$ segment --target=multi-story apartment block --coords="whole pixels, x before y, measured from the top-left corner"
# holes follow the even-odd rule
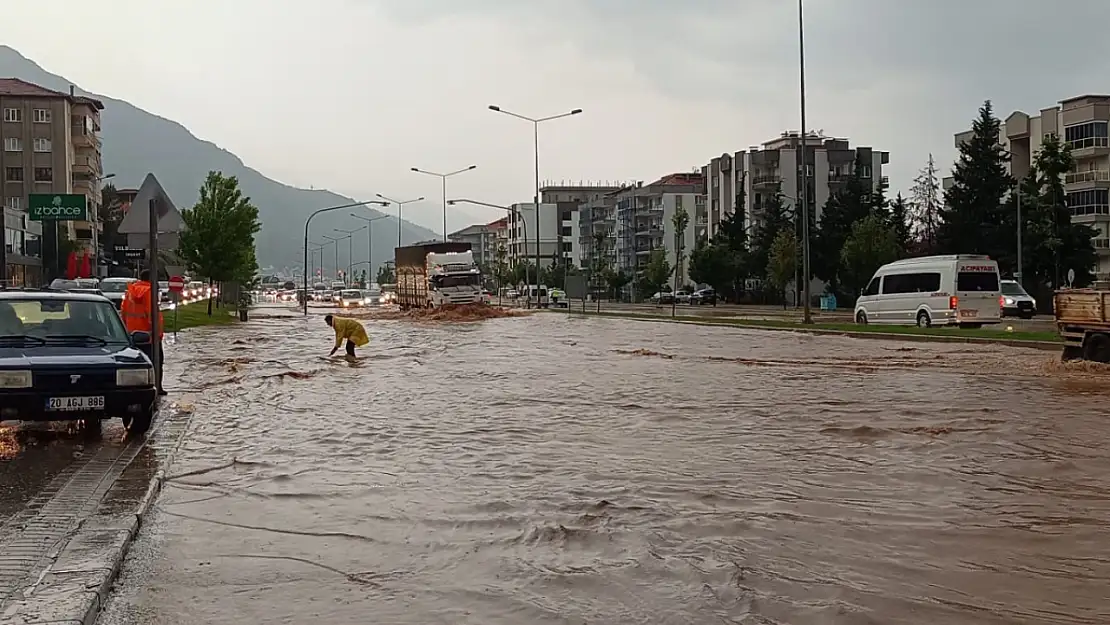
[[[64,235],[75,241],[79,249],[91,251],[99,257],[98,243],[101,226],[97,220],[100,198],[100,181],[104,178],[100,159],[100,112],[104,107],[99,100],[75,95],[72,86],[68,94],[51,90],[14,78],[0,79],[0,196],[5,207],[5,249],[8,260],[8,277],[12,282],[33,283],[42,281],[42,224],[27,219],[28,195],[41,193],[85,194],[88,202],[88,221],[64,222]]]
[[[513,262],[523,261],[535,265],[537,252],[537,232],[538,236],[539,267],[549,267],[559,256],[560,249],[564,258],[570,256],[574,248],[573,241],[562,241],[563,223],[556,203],[542,203],[537,215],[536,204],[530,203],[512,204],[512,210],[508,218],[508,254]]]
[[[563,251],[562,256],[564,262],[570,266],[580,262],[581,252],[581,216],[580,207],[588,203],[596,201],[608,194],[619,189],[621,185],[608,182],[581,182],[573,184],[562,181],[558,183],[547,181],[540,189],[540,199],[542,204],[554,204],[558,213],[558,229],[556,246]],[[541,219],[541,239],[545,236],[546,221]]]
[[[783,132],[779,137],[744,151],[723,154],[702,168],[707,184],[708,221],[707,234],[712,237],[716,234],[722,219],[736,211],[738,198],[743,194],[743,212],[746,228],[755,228],[760,222],[764,203],[777,189],[782,193],[784,205],[791,211],[800,200],[801,136],[799,132]],[[819,221],[825,203],[853,174],[858,161],[862,177],[872,180],[875,189],[887,181],[882,168],[889,163],[889,153],[875,150],[869,147],[851,147],[848,139],[828,137],[819,132],[809,132],[806,137],[807,143],[805,157],[808,201],[815,209]]]
[[[469,226],[448,235],[448,240],[470,243],[473,256],[476,262],[483,267],[490,267],[496,260],[496,253],[497,235],[491,224],[479,224]]]
[[[682,245],[687,257],[696,245],[699,221],[705,221],[705,178],[699,173],[675,173],[648,184],[638,183],[613,194],[615,208],[614,217],[615,240],[613,244],[617,268],[632,274],[642,271],[655,250],[664,250],[670,263],[674,265],[676,235],[673,218],[677,211],[684,210],[690,216]],[[688,263],[683,263],[682,282],[688,282]]]
[[[1094,270],[1097,280],[1110,280],[1110,95],[1083,95],[1060,101],[1058,106],[1043,109],[1034,117],[1016,110],[1000,124],[999,141],[1009,154],[1008,171],[1014,178],[1021,179],[1030,172],[1035,157],[1045,139],[1052,134],[1060,137],[1070,147],[1075,163],[1074,170],[1065,175],[1064,190],[1073,221],[1088,224],[1096,230],[1093,241],[1098,257],[1098,263]],[[973,133],[969,130],[954,135],[957,148],[971,138]],[[943,183],[945,189],[950,188],[954,180],[948,176]]]
[[[616,196],[618,192],[614,191],[580,205],[578,210],[579,254],[579,266],[583,268],[593,268],[599,267],[616,268]]]

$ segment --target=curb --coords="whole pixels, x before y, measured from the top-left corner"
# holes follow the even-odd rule
[[[569,315],[652,322],[673,323],[730,328],[743,330],[789,332],[814,335],[843,336],[854,338],[906,341],[998,345],[1046,351],[1057,351],[1063,348],[1063,343],[1050,341],[1019,339],[949,336],[921,334],[858,331],[748,324],[731,320],[712,321],[692,319],[688,317],[670,318],[672,317],[614,313],[569,311]]]
[[[15,602],[0,617],[0,625],[94,625],[106,603],[128,552],[138,535],[144,519],[152,508],[165,483],[167,474],[191,416],[178,414],[177,418],[187,420],[176,443],[172,446],[165,461],[147,481],[145,492],[132,504],[128,504],[126,511],[112,510],[106,503],[125,479],[127,469],[108,490],[97,506],[97,510],[71,533],[64,545],[55,548],[51,562],[24,591],[24,598]],[[158,430],[148,433],[144,446],[150,446]]]

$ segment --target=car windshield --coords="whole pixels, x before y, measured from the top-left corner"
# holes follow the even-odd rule
[[[100,284],[101,291],[105,293],[121,293],[126,291],[128,286],[129,282],[125,281],[105,281]]]
[[[43,339],[75,339],[98,340],[111,343],[129,343],[129,336],[112,304],[106,301],[91,301],[44,298],[36,299],[0,300],[0,337],[27,336]]]
[[[57,290],[69,290],[79,288],[81,288],[79,283],[75,280],[58,279],[54,279],[50,284],[49,288]]]
[[[341,292],[341,298],[352,299],[356,299],[364,297],[361,292],[356,290],[346,290]]]
[[[1001,292],[1006,295],[1017,296],[1025,296],[1029,294],[1016,282],[1003,281],[1001,284]]]

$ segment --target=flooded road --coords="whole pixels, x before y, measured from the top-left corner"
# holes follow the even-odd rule
[[[357,364],[324,359],[333,339],[320,314],[185,332],[167,354],[168,386],[177,401],[194,404],[194,421],[161,498],[131,554],[100,624],[296,623],[657,624],[1104,624],[1110,621],[1110,433],[1105,419],[1110,373],[1060,369],[1045,352],[948,344],[916,344],[546,314],[461,325],[366,320],[372,341]]]

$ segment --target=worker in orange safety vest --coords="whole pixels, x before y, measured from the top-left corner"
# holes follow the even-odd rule
[[[129,333],[140,331],[150,333],[152,329],[151,316],[151,298],[160,296],[151,286],[149,270],[142,270],[138,280],[129,284],[125,293],[120,310],[126,328]],[[152,337],[152,344],[139,347],[151,358],[152,363],[159,371],[158,379],[161,380],[161,375],[163,361],[162,354],[162,348],[158,350],[157,359],[153,353],[153,341],[157,340],[160,348],[164,333],[164,324],[162,315],[159,310],[158,333],[157,339]],[[166,395],[165,390],[158,388],[159,394]]]

